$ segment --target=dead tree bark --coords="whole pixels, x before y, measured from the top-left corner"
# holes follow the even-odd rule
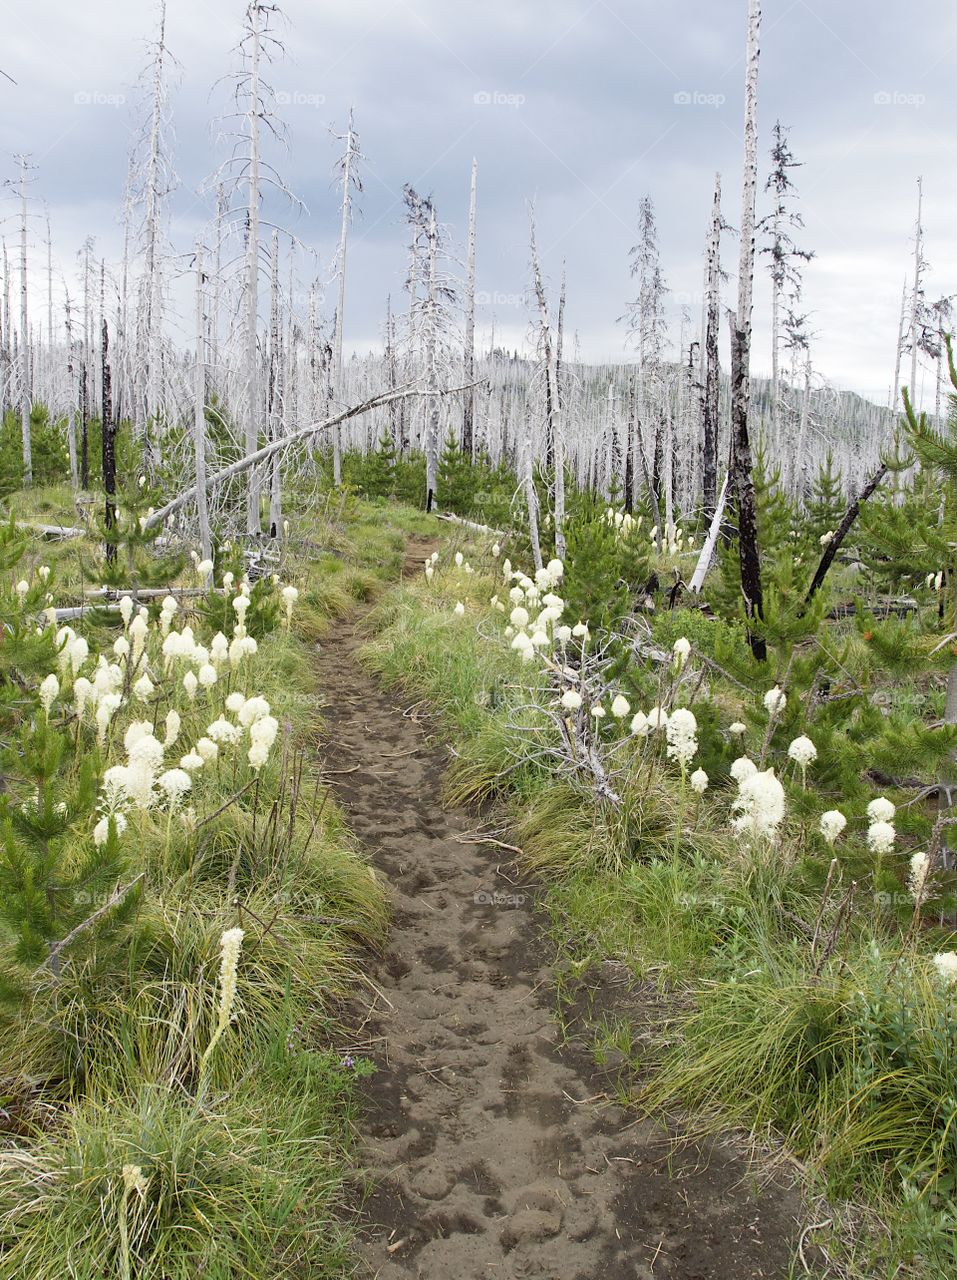
[[[206,392],[206,328],[204,310],[203,246],[198,242],[195,259],[196,281],[196,356],[194,374],[194,405],[193,428],[194,464],[196,488],[197,517],[202,561],[212,560],[212,546],[209,522],[206,482],[206,427],[205,414]]]
[[[101,321],[101,383],[102,405],[101,421],[102,425],[102,468],[105,499],[105,527],[108,534],[114,527],[116,518],[115,507],[116,479],[115,448],[115,428],[112,403],[112,377],[109,359],[109,342],[108,323],[105,314]],[[111,563],[116,560],[117,550],[115,543],[108,537],[106,544],[106,559]]]
[[[342,373],[343,319],[345,295],[347,241],[351,216],[352,186],[362,189],[355,171],[355,164],[359,156],[359,144],[354,129],[354,111],[350,110],[345,152],[342,162],[342,179],[343,189],[341,211],[340,234],[337,259],[338,290],[333,343],[333,394],[337,404],[341,403],[343,396]],[[341,486],[341,433],[338,427],[333,430],[333,479],[336,487]]]
[[[77,400],[74,379],[75,372],[74,361],[76,353],[73,334],[71,307],[69,293],[67,293],[65,307],[65,320],[67,355],[67,395],[68,399],[67,420],[67,437],[72,489],[76,492],[79,487],[79,478],[76,425],[77,413]]]
[[[20,373],[19,403],[20,407],[22,442],[23,474],[22,484],[25,489],[32,486],[32,454],[31,431],[32,395],[31,374],[31,350],[28,323],[27,229],[27,156],[20,156],[19,196],[20,200],[20,333],[19,337]]]
[[[720,298],[720,243],[723,224],[721,213],[721,176],[716,174],[707,256],[706,320],[703,351],[704,369],[702,483],[702,500],[705,520],[711,519],[716,509],[719,411],[719,379],[720,375],[719,352]]]
[[[425,354],[425,373],[428,389],[434,393],[438,387],[438,332],[439,318],[438,277],[438,227],[434,205],[429,202],[428,242],[427,305],[424,340]],[[439,460],[439,401],[434,398],[427,407],[425,430],[426,480],[426,510],[431,511],[436,492]]]
[[[313,422],[266,445],[208,477],[205,483],[208,492],[236,476],[260,466],[271,459],[275,453],[299,444],[352,418],[389,404],[393,401],[429,395],[428,391],[410,389],[378,394],[321,422]],[[192,484],[145,520],[144,528],[148,529],[162,522],[193,500],[196,494],[196,485]],[[438,392],[439,395],[456,394],[465,387],[452,387]]]
[[[556,556],[563,560],[565,553],[565,539],[563,530],[565,497],[564,492],[564,473],[565,463],[564,440],[557,377],[556,359],[549,312],[537,247],[534,214],[533,209],[530,214],[531,224],[531,252],[533,279],[539,314],[539,346],[545,370],[547,392],[546,403],[546,435],[551,444],[551,452],[554,469],[554,531]]]
[[[260,362],[258,332],[260,182],[259,128],[263,110],[260,74],[262,31],[261,20],[264,7],[259,0],[252,0],[247,11],[248,34],[250,43],[246,126],[249,149],[247,173],[245,295],[245,353],[247,392],[244,438],[245,454],[249,456],[255,452],[259,436],[259,416],[261,409],[260,382]],[[246,507],[246,529],[248,534],[256,535],[260,532],[259,481],[254,469],[248,479]]]
[[[467,271],[465,309],[464,356],[464,383],[474,384],[475,355],[475,309],[477,161],[473,157],[471,175],[468,232]],[[474,427],[475,395],[472,385],[465,394],[463,412],[462,450],[470,460],[474,457]]]
[[[745,110],[745,141],[740,238],[741,242],[737,315],[732,320],[731,367],[732,441],[731,470],[737,513],[741,587],[748,619],[762,617],[763,605],[751,450],[749,434],[751,320],[755,247],[755,206],[757,175],[757,86],[761,13],[760,0],[749,0]],[[749,642],[756,660],[766,661],[766,642],[752,630],[749,634]]]
[[[887,464],[882,464],[848,508],[824,551],[805,598],[805,603],[809,603],[820,588],[843,542],[859,514],[861,507],[872,495],[888,471]]]
[[[270,440],[277,441],[283,435],[284,393],[284,373],[280,316],[279,287],[279,233],[275,228],[272,237],[270,279],[270,310],[268,395],[267,414]],[[269,474],[269,533],[274,538],[281,536],[282,524],[281,493],[281,454],[277,451],[271,458]]]
[[[911,300],[910,323],[911,371],[909,394],[913,404],[918,405],[917,376],[917,363],[920,338],[922,293],[923,293],[922,280],[924,268],[923,252],[922,203],[922,178],[917,178],[918,200],[915,236],[914,269]]]

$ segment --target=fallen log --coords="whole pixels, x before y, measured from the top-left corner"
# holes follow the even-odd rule
[[[64,540],[84,536],[87,530],[80,528],[61,525],[46,524],[23,521],[16,521],[16,528],[23,531],[38,534],[45,539],[53,541]]]

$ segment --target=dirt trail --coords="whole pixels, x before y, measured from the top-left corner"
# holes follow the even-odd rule
[[[366,1207],[361,1254],[371,1274],[386,1280],[626,1280],[785,1280],[796,1233],[797,1199],[773,1187],[758,1195],[745,1162],[728,1148],[691,1146],[674,1152],[666,1134],[598,1098],[602,1087],[583,1052],[562,1046],[551,1008],[548,946],[536,927],[528,891],[502,877],[494,847],[458,841],[475,827],[467,812],[441,806],[444,758],[397,702],[363,672],[355,658],[361,639],[345,624],[324,641],[320,658],[328,725],[327,762],[331,779],[350,826],[366,846],[392,896],[395,912],[389,950],[373,980],[383,993],[372,1016],[377,1071],[368,1084],[367,1158],[376,1187]],[[418,569],[429,547],[410,544],[410,561]]]

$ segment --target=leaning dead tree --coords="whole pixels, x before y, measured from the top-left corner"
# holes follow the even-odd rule
[[[749,430],[751,324],[755,251],[755,209],[757,174],[757,88],[761,10],[760,0],[749,0],[745,101],[744,160],[737,314],[732,319],[731,364],[731,407],[732,413],[731,472],[737,517],[741,587],[747,616],[751,619],[762,617],[763,603],[752,460]],[[763,639],[752,631],[748,637],[756,659],[766,660],[766,647]]]
[[[206,477],[205,490],[207,494],[224,485],[234,477],[256,469],[271,461],[276,454],[311,440],[354,418],[370,413],[395,401],[430,396],[429,391],[417,388],[402,388],[395,392],[377,393],[365,401],[321,421],[313,422],[266,444],[251,454],[236,461]],[[144,519],[144,530],[163,523],[171,516],[196,501],[198,485],[193,482],[173,499]],[[441,396],[456,395],[465,389],[460,386],[445,389],[437,393]]]

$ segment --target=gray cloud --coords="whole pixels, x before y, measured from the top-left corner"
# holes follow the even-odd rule
[[[449,5],[438,0],[357,0],[318,4],[289,0],[284,38],[289,57],[270,72],[292,140],[280,167],[310,209],[295,229],[328,266],[337,232],[330,124],[342,126],[352,103],[368,159],[364,196],[351,253],[346,338],[360,349],[377,340],[387,292],[399,297],[405,265],[399,199],[405,181],[434,193],[440,214],[462,240],[471,157],[479,158],[479,289],[491,298],[485,316],[510,343],[521,341],[527,320],[514,300],[527,286],[527,200],[534,199],[551,284],[568,263],[568,319],[586,359],[620,358],[623,334],[615,322],[631,292],[626,260],[638,199],[648,191],[657,203],[665,277],[696,316],[714,170],[724,175],[727,218],[738,220],[745,6],[742,0],[665,4],[608,0]],[[870,4],[785,2],[765,5],[759,120],[764,155],[775,118],[790,126],[808,245],[819,255],[806,271],[805,303],[813,315],[816,366],[838,382],[882,399],[891,378],[901,282],[907,268],[917,173],[924,174],[929,293],[950,292],[957,269],[951,226],[957,188],[951,129],[957,15],[944,0],[929,0],[909,11],[887,0]],[[40,168],[32,192],[50,204],[58,256],[68,271],[84,235],[94,233],[108,258],[120,256],[119,212],[128,150],[136,128],[135,85],[155,16],[152,5],[46,0],[31,7],[7,5],[1,65],[19,84],[0,83],[0,149],[8,173],[11,153],[29,150]],[[178,170],[184,183],[173,200],[175,247],[188,250],[210,204],[196,193],[224,153],[215,147],[210,123],[227,98],[222,76],[232,70],[243,5],[225,0],[169,0],[168,39],[183,71],[172,92]],[[755,319],[757,367],[767,365],[768,288],[759,286]]]

